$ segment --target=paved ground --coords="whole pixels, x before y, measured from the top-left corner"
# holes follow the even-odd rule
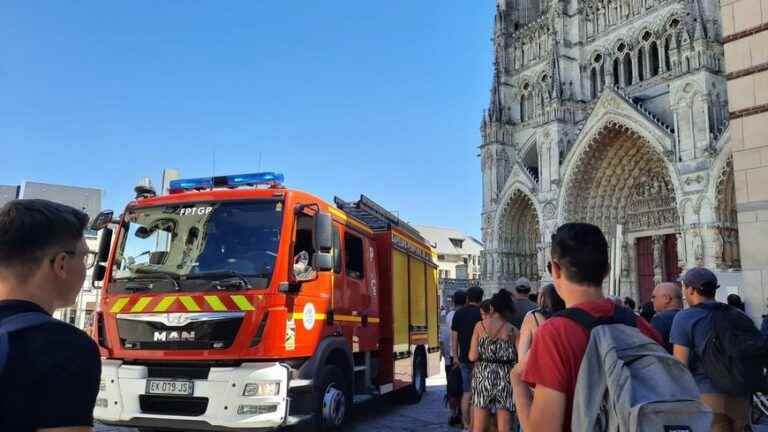
[[[344,431],[355,432],[431,432],[446,431],[459,432],[459,428],[452,428],[447,425],[448,410],[443,406],[443,399],[445,388],[445,378],[443,374],[427,380],[428,390],[421,402],[415,405],[398,405],[394,401],[386,399],[374,401],[355,407],[352,418]],[[135,432],[135,429],[109,427],[97,424],[96,432]]]

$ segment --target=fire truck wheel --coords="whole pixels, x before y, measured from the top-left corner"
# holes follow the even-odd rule
[[[405,403],[418,403],[421,399],[426,390],[427,363],[423,351],[417,350],[414,358],[412,375],[413,379],[413,383],[405,389]]]
[[[316,389],[315,396],[315,430],[319,432],[331,431],[340,429],[348,416],[351,405],[351,388],[344,375],[338,367],[333,365],[329,365],[324,368],[320,376],[319,383]]]

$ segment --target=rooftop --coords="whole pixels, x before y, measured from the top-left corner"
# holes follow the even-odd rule
[[[478,240],[455,229],[440,227],[417,225],[413,227],[418,230],[436,249],[438,254],[443,255],[479,255],[483,248],[483,244]]]

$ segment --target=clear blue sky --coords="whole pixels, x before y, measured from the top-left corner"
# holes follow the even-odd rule
[[[287,186],[303,189],[331,200],[334,195],[353,200],[362,192],[412,223],[454,227],[477,236],[480,230],[481,182],[478,154],[480,117],[488,102],[492,68],[491,33],[495,1],[452,0],[438,2],[406,0],[371,1],[136,1],[126,2],[6,0],[0,3],[0,145],[4,162],[0,172],[0,184],[18,184],[26,180],[103,188],[104,206],[119,209],[132,197],[132,188],[140,176],[151,176],[157,185],[163,167],[180,168],[184,177],[210,176],[216,152],[216,174],[248,173],[261,169],[285,172]]]

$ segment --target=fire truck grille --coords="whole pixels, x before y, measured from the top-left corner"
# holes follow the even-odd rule
[[[175,327],[166,325],[160,322],[150,321],[139,321],[127,319],[118,319],[118,331],[121,343],[125,349],[136,350],[197,350],[226,349],[232,345],[242,323],[242,317],[234,317],[232,318],[192,322],[184,326]]]
[[[155,395],[139,395],[140,408],[142,413],[149,414],[189,416],[200,416],[206,413],[209,398],[197,397],[159,396]]]

